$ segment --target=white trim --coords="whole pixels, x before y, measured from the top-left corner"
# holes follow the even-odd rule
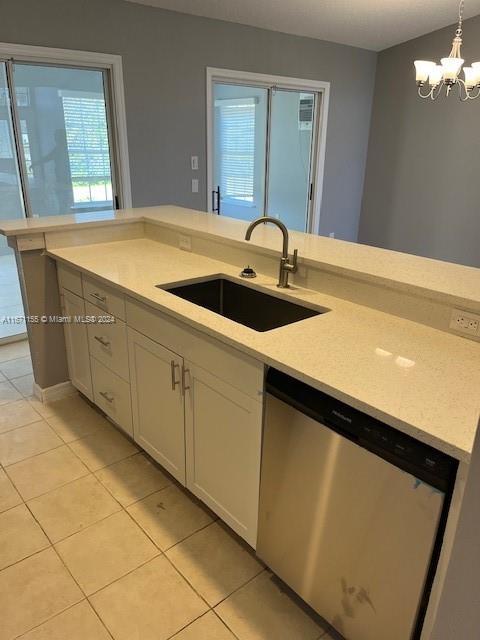
[[[41,388],[38,384],[34,382],[33,389],[34,396],[43,403],[51,402],[71,395],[78,394],[77,390],[69,380],[46,388]]]
[[[118,55],[76,50],[62,49],[19,44],[0,43],[0,59],[13,59],[17,61],[90,67],[110,71],[112,91],[111,99],[114,117],[116,156],[120,183],[118,187],[123,209],[132,207],[131,185],[129,161],[126,113],[123,77],[122,57]]]
[[[314,156],[312,165],[315,171],[314,189],[312,211],[312,219],[310,223],[310,232],[319,234],[324,178],[326,145],[330,92],[330,82],[256,73],[217,68],[206,67],[206,134],[207,180],[207,211],[212,213],[211,196],[213,188],[213,155],[212,151],[213,137],[213,120],[212,116],[213,96],[213,80],[232,83],[247,84],[260,86],[309,91],[322,94],[317,124],[317,138],[314,142]]]

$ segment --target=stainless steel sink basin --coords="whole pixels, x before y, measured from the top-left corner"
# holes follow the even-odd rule
[[[170,293],[258,331],[263,332],[322,314],[327,310],[312,309],[263,292],[242,284],[234,282],[222,277],[216,277],[211,279],[184,285],[178,285],[167,288],[160,286]]]

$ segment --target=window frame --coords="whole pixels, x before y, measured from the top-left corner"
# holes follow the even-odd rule
[[[121,209],[132,207],[131,183],[128,146],[125,97],[123,75],[122,57],[118,55],[37,46],[6,43],[0,42],[0,61],[5,62],[9,60],[20,63],[60,66],[95,69],[106,72],[104,76],[108,85],[105,92],[109,99],[106,106],[108,123],[111,124],[111,154],[115,164],[116,191]]]
[[[214,127],[213,118],[214,96],[214,82],[255,86],[267,88],[290,89],[298,91],[313,92],[321,95],[320,106],[315,130],[313,134],[313,150],[312,167],[314,176],[311,212],[308,233],[319,234],[324,181],[326,144],[330,93],[330,82],[248,72],[212,67],[206,67],[206,133],[207,171],[206,212],[213,213],[212,193],[215,187],[213,183],[214,170],[213,163],[214,158],[213,137]]]

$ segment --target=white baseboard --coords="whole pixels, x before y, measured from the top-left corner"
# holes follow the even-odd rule
[[[71,395],[78,393],[77,389],[72,385],[71,381],[67,381],[46,388],[42,388],[34,381],[33,390],[35,397],[43,403],[51,402],[62,398]]]

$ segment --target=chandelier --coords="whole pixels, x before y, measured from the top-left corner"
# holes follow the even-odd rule
[[[416,79],[418,90],[418,95],[422,98],[436,100],[445,88],[445,95],[448,97],[453,87],[457,87],[459,100],[463,101],[478,98],[480,94],[480,62],[474,62],[471,66],[463,67],[464,79],[459,77],[464,61],[461,56],[461,52],[463,29],[464,0],[460,0],[458,20],[458,24],[452,44],[450,55],[441,59],[441,65],[431,61],[419,60],[415,61]]]

